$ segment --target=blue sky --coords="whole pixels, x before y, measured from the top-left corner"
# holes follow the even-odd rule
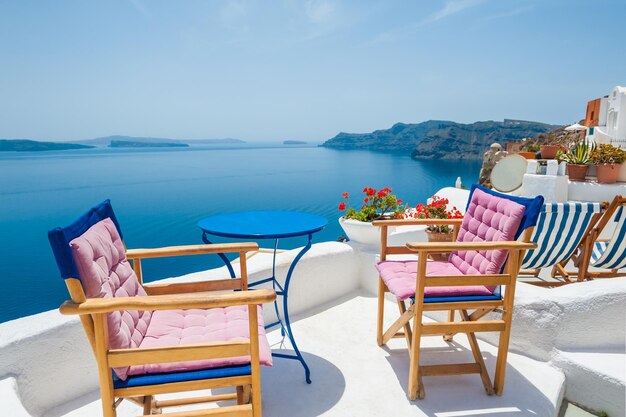
[[[128,0],[0,1],[0,138],[31,138],[43,140],[79,139],[116,134],[193,139],[231,137],[252,141],[294,139],[322,141],[341,131],[365,132],[388,127],[398,121],[410,123],[434,118],[466,122],[515,118],[566,124],[583,118],[587,100],[609,93],[616,84],[626,85],[626,8],[623,0],[509,0],[383,1],[296,0],[166,1]]]

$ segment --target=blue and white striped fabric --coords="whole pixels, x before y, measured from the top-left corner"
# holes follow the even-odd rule
[[[624,207],[622,206],[617,209],[615,218],[616,226],[612,237],[609,242],[596,242],[591,258],[591,265],[595,267],[607,269],[620,269],[626,267],[626,215],[624,215]]]
[[[568,259],[579,245],[588,226],[594,214],[602,212],[600,203],[582,202],[567,202],[565,203],[548,203],[544,204],[531,240],[539,246],[535,249],[527,252],[522,264],[522,269],[538,269],[553,266]]]
[[[604,242],[595,242],[594,245],[591,256],[590,260],[590,264],[593,265],[600,259],[606,250],[606,249],[609,245],[608,241]]]

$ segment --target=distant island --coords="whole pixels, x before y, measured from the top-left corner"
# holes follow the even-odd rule
[[[282,144],[287,145],[304,145],[308,143],[306,141],[294,140],[286,140],[282,142],[284,143]]]
[[[113,140],[108,146],[111,148],[135,148],[158,147],[189,147],[189,145],[185,143],[154,142],[133,141],[123,140]]]
[[[23,139],[0,139],[0,151],[32,152],[60,150],[83,149],[93,148],[95,146],[91,146],[79,144],[52,142],[45,142]]]
[[[481,159],[486,148],[493,142],[501,143],[534,137],[540,134],[548,132],[559,126],[536,122],[506,119],[502,121],[481,121],[469,124],[465,124],[448,121],[431,120],[415,124],[396,123],[391,128],[362,134],[348,133],[342,132],[319,146],[338,149],[360,149],[395,152],[410,152],[412,159]]]
[[[25,152],[82,149],[86,149],[99,147],[118,148],[138,148],[161,147],[173,147],[177,148],[190,146],[190,144],[197,145],[233,145],[246,144],[244,140],[229,138],[207,139],[189,140],[188,143],[178,139],[124,136],[118,135],[113,136],[99,137],[98,138],[64,142],[52,142],[38,141],[26,139],[0,139],[0,152],[4,151]]]

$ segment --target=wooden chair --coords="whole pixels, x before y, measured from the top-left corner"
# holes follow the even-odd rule
[[[525,254],[522,264],[520,275],[530,275],[538,278],[542,268],[552,268],[552,277],[562,277],[563,281],[523,281],[531,284],[541,286],[556,286],[574,282],[573,276],[585,277],[589,267],[588,260],[582,258],[578,265],[578,271],[567,272],[564,266],[574,257],[578,256],[581,249],[585,246],[592,231],[602,217],[603,212],[607,207],[609,203],[579,202],[567,202],[565,203],[545,203],[541,209],[538,220],[530,241],[538,244],[537,248],[529,251]]]
[[[256,243],[201,245],[129,250],[123,244],[118,223],[109,201],[105,200],[67,227],[50,230],[49,238],[58,266],[68,288],[72,301],[67,301],[59,308],[62,314],[79,315],[97,362],[104,417],[114,417],[121,400],[126,399],[143,406],[143,415],[159,414],[163,408],[218,401],[236,401],[236,405],[197,411],[168,414],[174,416],[240,416],[261,417],[260,364],[271,365],[271,354],[264,330],[260,305],[275,300],[274,290],[247,290],[246,253],[258,249]],[[201,282],[142,285],[141,259],[189,255],[212,254],[226,252],[240,253],[241,278]],[[160,394],[209,389],[234,386],[236,392],[202,397],[158,400],[154,396]]]
[[[626,267],[626,197],[618,194],[608,206],[599,222],[591,229],[581,247],[580,252],[574,260],[580,272],[568,272],[563,270],[560,275],[577,275],[577,281],[584,281],[585,279],[621,277],[626,276],[626,272],[620,272],[619,270]],[[615,227],[612,235],[609,239],[600,238],[601,233],[612,221]],[[599,271],[588,271],[589,267],[604,269]]]
[[[487,394],[502,395],[516,280],[524,253],[537,246],[529,241],[543,201],[542,196],[532,199],[508,196],[473,185],[466,215],[462,220],[439,220],[433,219],[387,220],[375,221],[374,225],[381,226],[381,257],[377,267],[379,274],[377,342],[380,346],[395,337],[406,337],[410,355],[408,395],[411,400],[425,398],[422,376],[479,373]],[[475,362],[460,364],[419,366],[421,336],[443,335],[445,340],[451,340],[455,333],[467,333]],[[387,230],[389,226],[412,225],[417,224],[454,224],[458,236],[455,242],[425,242],[407,243],[405,247],[391,247],[387,245]],[[487,371],[475,336],[475,332],[500,332],[495,378],[493,385]],[[384,295],[390,291],[398,302],[400,317],[383,333]],[[448,322],[423,323],[424,311],[448,311]],[[418,261],[388,261],[387,255],[418,254]],[[448,261],[432,261],[428,259],[431,253],[450,253]],[[503,310],[500,320],[479,320],[496,309]],[[461,322],[454,322],[456,310],[460,314]],[[491,236],[493,241],[486,241],[485,236]]]

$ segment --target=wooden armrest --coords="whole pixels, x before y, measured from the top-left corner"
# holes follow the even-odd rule
[[[375,226],[397,226],[420,225],[461,225],[463,220],[464,219],[388,219],[386,220],[375,220],[371,223]]]
[[[68,315],[94,314],[125,310],[149,311],[164,310],[171,310],[204,309],[240,305],[263,304],[274,301],[276,297],[275,291],[271,289],[260,289],[219,294],[190,294],[146,296],[103,298],[91,298],[79,304],[68,301],[64,302],[60,307],[61,314]]]
[[[228,278],[224,279],[192,282],[164,283],[154,283],[144,284],[143,286],[148,295],[154,295],[177,294],[215,291],[234,290],[238,290],[242,289],[242,278]]]
[[[141,259],[165,257],[208,254],[226,253],[233,252],[244,252],[255,251],[259,249],[257,244],[253,242],[245,242],[241,243],[206,244],[197,245],[175,246],[169,247],[142,249],[131,249],[126,251],[127,258],[132,259]]]
[[[537,248],[537,244],[533,243],[520,242],[516,241],[496,241],[492,242],[411,242],[406,244],[407,247],[412,250],[418,252],[445,252],[462,250],[528,250]]]

